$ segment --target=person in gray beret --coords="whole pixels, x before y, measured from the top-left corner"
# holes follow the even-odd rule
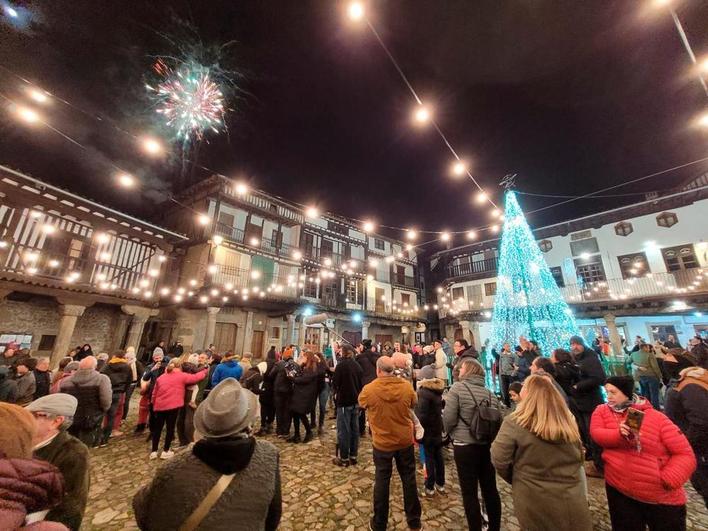
[[[282,507],[278,449],[271,443],[254,437],[252,433],[253,424],[258,414],[258,401],[256,395],[242,387],[236,379],[229,377],[220,382],[197,408],[194,417],[194,424],[199,440],[157,470],[154,478],[148,485],[140,489],[133,499],[133,507],[139,528],[153,531],[181,529],[196,529],[248,531],[276,530],[280,522]],[[165,511],[165,493],[169,489],[170,511]]]
[[[65,495],[60,504],[49,511],[44,520],[59,522],[73,530],[80,528],[87,502],[90,483],[89,473],[90,461],[88,448],[80,441],[66,431],[70,425],[76,412],[78,402],[74,396],[64,393],[55,393],[39,398],[25,407],[35,417],[34,457],[48,462],[57,467],[63,475],[65,484]]]

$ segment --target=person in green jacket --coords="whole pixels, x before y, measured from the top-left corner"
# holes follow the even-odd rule
[[[641,395],[646,398],[651,402],[653,408],[660,412],[660,384],[662,377],[662,373],[656,358],[652,345],[647,343],[642,343],[639,350],[632,353],[631,357],[632,363],[633,374],[635,381],[639,381]]]
[[[74,396],[64,393],[53,393],[31,402],[26,408],[35,417],[36,429],[34,441],[34,458],[46,461],[58,468],[64,478],[65,494],[60,504],[52,508],[46,516],[45,520],[62,523],[73,531],[79,530],[85,511],[90,483],[89,470],[89,450],[81,441],[67,433],[66,429],[70,426],[78,404],[77,400]]]

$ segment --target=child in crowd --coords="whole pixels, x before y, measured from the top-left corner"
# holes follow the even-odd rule
[[[511,401],[511,408],[513,412],[516,408],[517,404],[522,400],[520,394],[523,384],[517,381],[518,382],[512,382],[509,387],[509,394]]]

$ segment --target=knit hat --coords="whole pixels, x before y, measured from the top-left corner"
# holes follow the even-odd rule
[[[583,346],[585,345],[585,343],[581,336],[575,335],[571,337],[569,341],[570,344],[577,344]]]
[[[261,374],[262,375],[264,375],[267,370],[267,363],[265,362],[261,362],[257,364],[257,367]]]
[[[206,438],[223,438],[246,431],[253,424],[258,412],[257,396],[249,391],[244,389],[235,378],[226,378],[215,387],[198,407],[194,416],[194,426]]]
[[[606,384],[610,384],[614,386],[622,392],[627,398],[631,398],[634,393],[634,380],[632,376],[612,376],[607,378],[605,382]]]
[[[75,415],[78,403],[77,399],[72,395],[64,393],[56,393],[44,396],[35,400],[25,407],[29,412],[42,412],[54,416],[60,416],[72,418]]]
[[[72,361],[66,365],[63,372],[66,374],[70,374],[73,371],[77,371],[80,367],[80,362],[74,361]]]
[[[371,348],[372,342],[370,339],[364,339],[363,341],[362,339],[362,344],[366,350],[369,350]]]
[[[32,456],[33,446],[32,441],[35,430],[35,422],[32,414],[19,406],[12,404],[4,403],[0,403],[0,435],[0,454],[4,453],[7,458],[17,458],[30,459]]]
[[[431,366],[433,365],[425,365],[427,366],[422,367],[419,372],[419,378],[420,380],[429,379],[434,379],[436,376],[435,369]]]

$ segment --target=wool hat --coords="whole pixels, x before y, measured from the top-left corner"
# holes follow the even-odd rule
[[[4,403],[0,403],[0,435],[0,454],[4,454],[7,458],[17,458],[30,459],[32,456],[33,446],[32,441],[35,430],[35,422],[32,414],[21,407],[13,404]]]
[[[43,412],[53,416],[60,416],[72,418],[75,415],[78,403],[77,399],[72,395],[65,393],[56,393],[44,396],[35,400],[25,407],[29,412]]]
[[[612,376],[606,379],[605,383],[610,384],[614,386],[622,392],[627,398],[631,398],[634,393],[634,380],[632,376],[626,375],[628,376]]]
[[[572,336],[569,341],[570,344],[576,344],[584,346],[585,344],[584,340],[580,336],[576,335]]]
[[[80,362],[74,361],[72,361],[66,365],[63,371],[65,374],[69,374],[73,371],[79,370],[80,366]]]
[[[434,379],[436,376],[435,369],[431,366],[433,365],[425,365],[427,366],[422,367],[419,372],[419,378],[420,380],[429,379]]]
[[[245,431],[253,424],[258,412],[258,405],[256,395],[242,387],[235,378],[226,378],[215,387],[198,407],[194,416],[194,426],[206,438],[221,438],[231,436]]]

